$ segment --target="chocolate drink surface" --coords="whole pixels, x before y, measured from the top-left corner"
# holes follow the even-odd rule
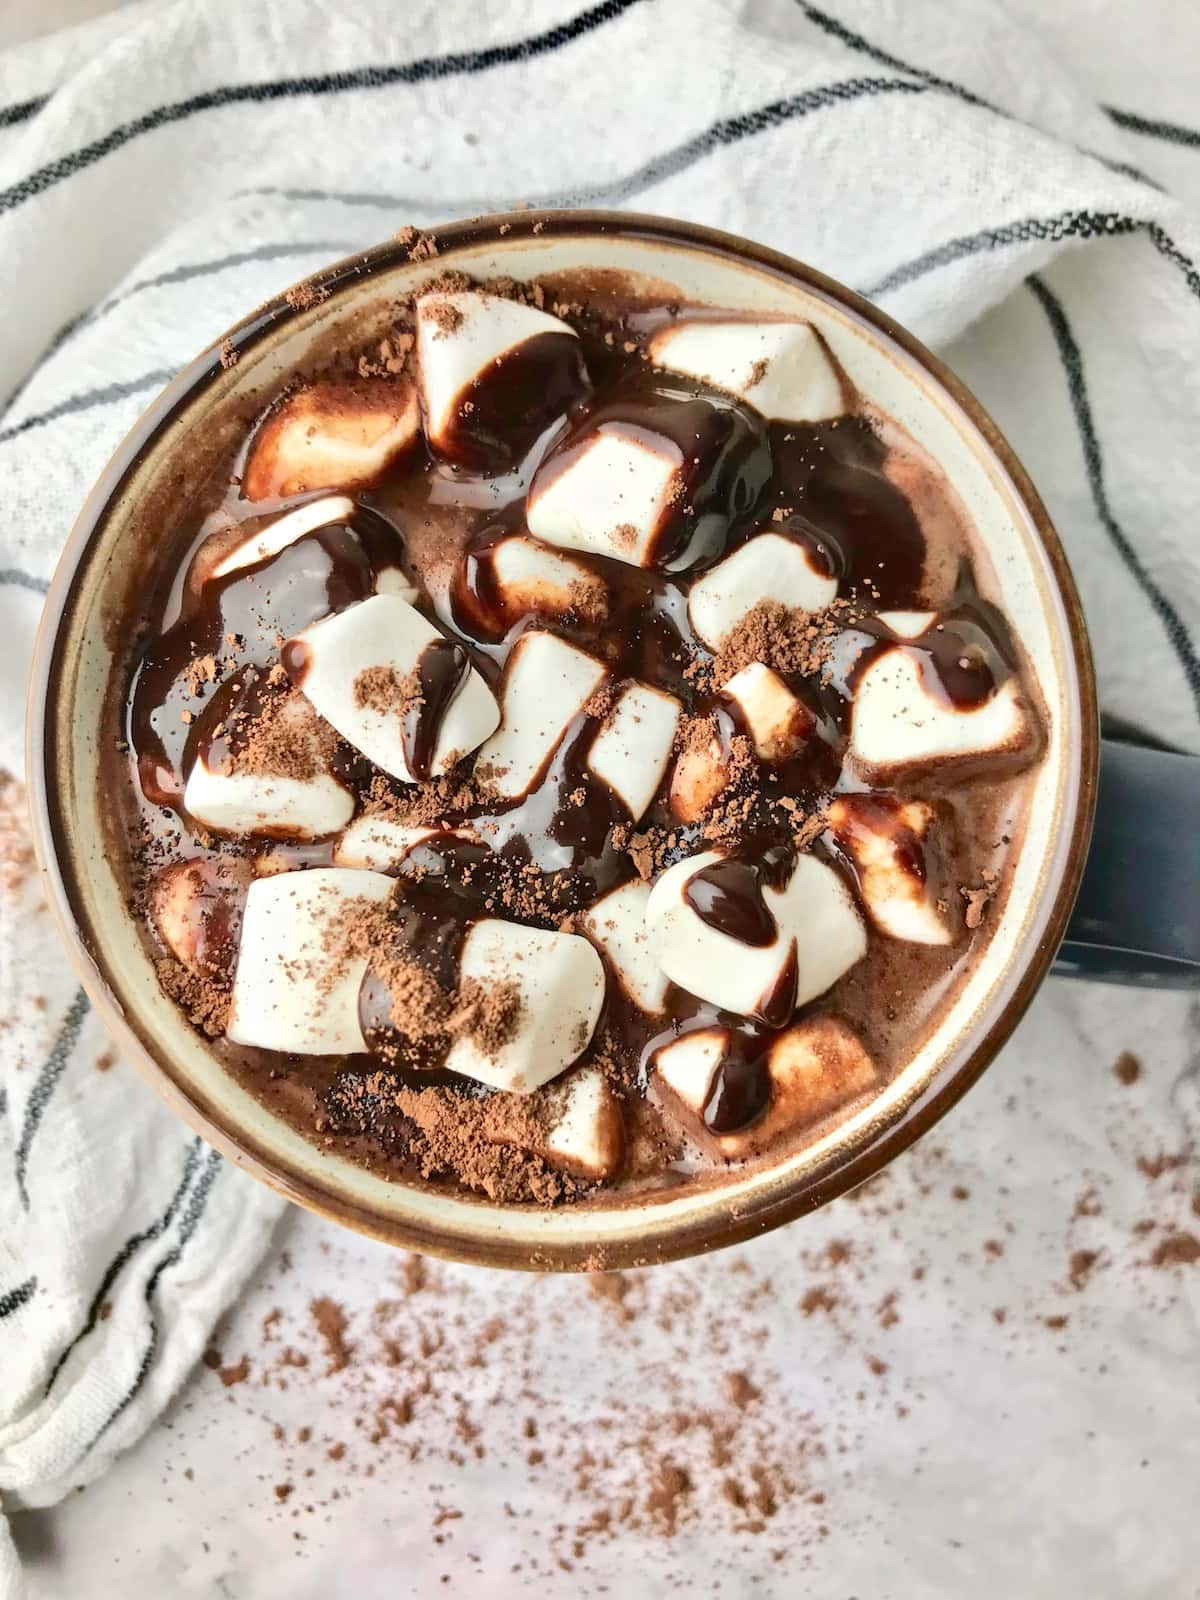
[[[385,1174],[516,1204],[609,1204],[778,1159],[868,1102],[930,1035],[987,943],[1006,896],[1044,726],[1020,643],[997,604],[987,556],[937,464],[853,387],[812,325],[624,295],[447,275],[370,325],[338,325],[212,456],[211,493],[169,508],[146,621],[128,648],[105,781],[122,798],[127,880],[163,985],[237,1081],[309,1138]]]

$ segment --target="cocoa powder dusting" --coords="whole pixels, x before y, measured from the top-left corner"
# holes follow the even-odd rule
[[[1138,1081],[1142,1074],[1142,1065],[1140,1060],[1132,1051],[1126,1050],[1121,1052],[1113,1067],[1113,1072],[1119,1083],[1127,1087]]]
[[[277,692],[266,699],[257,715],[247,723],[232,756],[233,770],[241,773],[308,781],[328,774],[337,752],[338,738],[332,727],[321,719],[304,696],[297,691]]]
[[[228,1022],[231,1000],[227,981],[215,974],[192,972],[176,959],[165,957],[155,963],[156,976],[165,994],[176,1002],[195,1026],[208,1037],[215,1038],[223,1034]]]
[[[1175,1231],[1163,1238],[1156,1246],[1151,1257],[1152,1265],[1157,1268],[1192,1265],[1200,1260],[1200,1238],[1189,1232]]]
[[[0,768],[0,889],[9,894],[16,894],[25,884],[27,879],[36,873],[36,862],[29,832],[28,819],[24,787],[9,773]]]
[[[854,610],[847,601],[835,601],[822,612],[804,613],[769,600],[761,602],[739,620],[722,641],[713,666],[714,677],[722,683],[753,662],[760,662],[783,674],[818,676],[828,663],[832,646],[839,632],[851,619]]]
[[[354,1349],[346,1340],[348,1319],[342,1306],[327,1296],[312,1299],[310,1306],[310,1313],[314,1324],[323,1342],[327,1363],[327,1372],[331,1374],[343,1371],[350,1363]]]

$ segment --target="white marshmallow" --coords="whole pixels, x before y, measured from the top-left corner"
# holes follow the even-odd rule
[[[607,668],[595,658],[549,633],[531,629],[520,637],[508,660],[501,693],[503,712],[498,731],[482,746],[477,759],[477,771],[484,773],[501,797],[516,798],[531,789],[551,759],[570,723],[607,675]]]
[[[788,957],[791,941],[780,932],[770,946],[754,947],[732,938],[705,924],[683,899],[686,885],[699,870],[723,859],[721,851],[709,850],[673,865],[656,880],[645,915],[651,953],[668,978],[689,992],[721,1008],[741,1014],[753,1013],[778,982]]]
[[[237,545],[216,563],[209,574],[209,578],[219,578],[241,569],[258,564],[272,558],[304,536],[329,525],[348,521],[354,515],[355,505],[347,496],[324,496],[272,520],[250,537]]]
[[[647,1013],[660,1014],[665,1007],[669,981],[652,954],[645,924],[651,890],[648,884],[639,879],[634,879],[608,892],[591,906],[581,919],[583,930],[604,953],[625,992],[635,1005]]]
[[[603,1074],[595,1066],[580,1069],[564,1084],[542,1147],[539,1151],[547,1161],[576,1175],[597,1181],[612,1177],[620,1166],[624,1148],[624,1127],[619,1103]]]
[[[655,1051],[652,1059],[655,1078],[696,1118],[701,1119],[712,1088],[714,1076],[729,1038],[729,1030],[720,1026],[710,1026],[686,1032]]]
[[[765,1145],[788,1129],[808,1125],[822,1119],[851,1100],[878,1086],[880,1073],[855,1033],[836,1017],[818,1016],[806,1019],[782,1032],[769,1048],[768,1063],[772,1086],[771,1104],[764,1119],[748,1132],[754,1143]]]
[[[237,954],[232,932],[237,928],[245,892],[255,875],[251,862],[239,857],[222,857],[214,860],[202,858],[173,862],[157,875],[150,892],[150,909],[155,928],[176,959],[193,971],[220,970]]]
[[[492,549],[490,559],[506,622],[510,623],[527,614],[560,615],[573,610],[585,610],[589,616],[602,616],[608,595],[602,579],[582,564],[528,537],[513,535],[498,542]]]
[[[259,425],[252,439],[242,480],[242,495],[250,500],[284,497],[322,489],[348,490],[372,483],[418,436],[420,419],[416,391],[407,378],[317,382],[285,398]]]
[[[715,1147],[728,1159],[739,1159],[771,1145],[784,1134],[814,1124],[879,1085],[880,1076],[876,1065],[854,1033],[837,1018],[822,1016],[807,1019],[779,1033],[767,1049],[765,1064],[770,1083],[770,1099],[764,1115],[748,1129],[719,1135],[703,1128],[703,1114],[713,1089],[715,1075],[730,1036],[729,1029],[716,1025],[686,1033],[658,1050],[653,1057],[654,1082],[697,1123],[704,1142]]]
[[[453,431],[465,393],[475,383],[485,380],[495,366],[529,340],[548,333],[578,338],[570,325],[542,311],[499,296],[467,291],[455,293],[429,293],[421,296],[416,305],[416,333],[421,399],[427,438],[436,451],[454,455]]]
[[[678,756],[672,774],[668,798],[672,814],[685,824],[697,821],[709,810],[726,786],[729,776],[729,766],[718,739],[714,736],[703,746],[685,748]]]
[[[955,707],[933,697],[923,686],[919,660],[901,646],[884,652],[866,666],[854,689],[849,754],[864,768],[876,771],[958,758],[1020,750],[1030,739],[1030,729],[1017,678],[1007,678],[989,699],[975,709]]]
[[[928,631],[937,621],[937,613],[932,611],[894,610],[878,613],[878,620],[895,634],[905,639],[915,639]]]
[[[395,869],[416,847],[432,838],[471,837],[468,830],[403,825],[378,816],[367,814],[356,819],[343,832],[333,852],[333,864],[338,866],[364,868],[385,872]]]
[[[930,894],[928,880],[913,874],[906,861],[914,845],[924,858],[923,844],[933,820],[933,809],[922,802],[893,800],[882,796],[859,797],[848,795],[835,798],[828,809],[828,826],[838,845],[853,860],[861,896],[873,921],[886,934],[898,940],[935,945],[950,943],[954,934],[946,917],[940,913]]]
[[[601,959],[586,939],[575,935],[526,927],[499,919],[486,918],[472,924],[464,940],[460,960],[460,980],[476,979],[489,991],[510,983],[518,988],[521,1004],[512,1037],[496,1051],[488,1052],[469,1036],[456,1038],[446,1058],[445,1067],[495,1088],[517,1093],[529,1093],[558,1075],[587,1048],[604,1003],[605,981]]]
[[[571,460],[564,465],[553,462],[534,477],[527,503],[527,526],[536,537],[552,545],[616,559],[639,567],[653,567],[659,534],[682,485],[678,456],[654,450],[649,443],[611,422],[579,444]]]
[[[723,693],[737,702],[758,756],[768,762],[784,760],[801,748],[814,731],[815,720],[811,712],[795,695],[780,676],[760,662],[751,662],[723,685]]]
[[[402,737],[402,719],[397,710],[380,711],[357,703],[355,685],[360,675],[372,668],[391,669],[401,681],[415,668],[426,645],[443,638],[427,619],[397,595],[378,594],[318,621],[289,641],[285,651],[298,642],[307,650],[307,663],[298,684],[303,694],[338,732],[386,773],[406,782],[416,781],[409,768]],[[445,714],[435,744],[431,775],[439,776],[491,734],[500,720],[499,707],[482,677],[470,666],[465,683]]]
[[[280,1052],[303,1054],[345,1054],[366,1050],[359,1021],[358,999],[367,959],[349,956],[329,934],[351,907],[385,903],[393,891],[394,880],[379,873],[329,867],[289,872],[259,879],[250,886],[246,901],[227,1037],[234,1042]]]
[[[847,409],[839,377],[822,342],[810,324],[802,322],[775,322],[680,320],[660,330],[650,342],[649,353],[654,365],[681,373],[737,396],[768,418],[804,422],[820,422],[845,415]]]
[[[619,1102],[600,1069],[586,1065],[571,1073],[563,1082],[540,1089],[535,1096],[536,1118],[543,1123],[543,1132],[516,1133],[502,1122],[483,1121],[482,1136],[491,1143],[517,1147],[539,1156],[551,1166],[596,1183],[612,1177],[620,1167],[624,1152],[624,1123]]]
[[[797,541],[769,531],[760,532],[714,566],[694,583],[688,598],[688,613],[693,631],[714,652],[737,623],[760,603],[771,601],[806,612],[818,611],[829,605],[837,596],[837,580],[815,571],[803,546]]]
[[[395,596],[413,605],[419,597],[419,591],[400,567],[386,567],[379,571],[376,582],[376,593]]]
[[[199,824],[215,833],[236,836],[255,834],[283,838],[316,839],[341,830],[354,812],[354,796],[329,773],[306,779],[251,773],[210,771],[200,758],[192,765],[183,794],[183,807]]]
[[[825,991],[865,954],[865,928],[849,893],[836,871],[810,855],[798,855],[790,882],[780,891],[764,885],[762,898],[778,929],[770,946],[750,946],[705,924],[684,898],[687,884],[698,871],[724,858],[721,851],[704,851],[669,868],[655,883],[645,917],[651,951],[668,978],[692,994],[722,1009],[753,1016],[780,980],[794,941],[798,974],[795,1004],[801,1006]]]
[[[194,762],[188,775],[183,796],[184,807],[199,824],[217,833],[233,835],[257,834],[282,838],[319,839],[344,827],[354,813],[354,795],[326,769],[306,779],[241,769],[235,756],[226,767],[210,768],[202,757]],[[297,749],[309,749],[315,765],[324,766],[316,718],[309,702],[293,691],[270,707],[275,734],[287,736]]]
[[[660,787],[672,747],[682,706],[674,696],[636,681],[623,690],[594,739],[588,755],[588,766],[626,805],[633,823],[639,821]]]

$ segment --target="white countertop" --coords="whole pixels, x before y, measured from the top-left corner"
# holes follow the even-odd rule
[[[1150,1264],[1173,1230],[1200,1236],[1187,1167],[1160,1166],[1194,1128],[1200,1081],[1197,1008],[1184,995],[1138,994],[1058,981],[1046,987],[1011,1045],[958,1110],[866,1190],[747,1248],[632,1276],[606,1294],[581,1279],[535,1279],[430,1263],[425,1285],[414,1288],[412,1259],[294,1212],[254,1283],[217,1334],[226,1368],[249,1356],[249,1376],[229,1386],[201,1367],[161,1422],[107,1477],[52,1511],[16,1517],[34,1597],[214,1596],[237,1600],[346,1596],[673,1594],[795,1595],[800,1587],[834,1597],[1192,1594],[1200,1545],[1194,1502],[1200,1475],[1200,1385],[1196,1380],[1200,1266]],[[331,1373],[308,1306],[319,1295],[345,1306],[352,1359]],[[647,1507],[664,1460],[690,1473],[674,1537]],[[758,1533],[735,1530],[760,1514],[722,1497],[727,1478],[752,1500],[761,1465],[778,1503]],[[726,1373],[746,1371],[762,1395],[739,1406],[725,1395]],[[1143,1076],[1126,1087],[1111,1070],[1124,1047],[1141,1055]],[[575,1536],[597,1511],[617,1519],[613,1533]],[[286,1366],[289,1347],[309,1365]]]

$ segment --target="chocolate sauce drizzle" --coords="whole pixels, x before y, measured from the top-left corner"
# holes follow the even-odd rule
[[[251,666],[265,675],[280,657],[280,643],[326,615],[373,595],[380,570],[403,564],[404,542],[400,532],[380,514],[362,509],[350,523],[335,524],[305,535],[265,562],[209,580],[196,590],[185,589],[180,615],[168,629],[147,639],[135,664],[126,717],[127,739],[136,756],[140,786],[150,804],[179,809],[189,764],[203,743],[203,729],[193,738],[189,733],[198,719],[213,727],[221,718],[208,716],[217,681]],[[193,663],[207,658],[213,660],[215,676],[210,686],[196,676]]]
[[[481,473],[496,474],[511,470],[548,426],[572,411],[589,392],[590,384],[579,338],[565,333],[546,331],[523,341],[465,387],[457,398],[447,438],[443,442],[444,453],[455,463]]]
[[[756,852],[753,842],[697,871],[686,882],[683,898],[705,925],[750,947],[769,947],[778,938],[778,926],[762,892],[765,886],[781,892],[790,880],[795,863],[795,851],[785,844],[770,844]]]
[[[767,1059],[770,1036],[736,1029],[731,1031],[713,1074],[702,1115],[705,1127],[715,1135],[728,1135],[746,1132],[765,1116],[771,1101],[771,1082]]]
[[[616,434],[674,463],[682,488],[670,513],[664,518],[647,564],[663,572],[681,572],[717,559],[726,549],[733,529],[750,517],[762,499],[773,470],[766,426],[757,414],[724,395],[664,374],[637,375],[597,403],[581,407],[563,438],[553,448],[535,474],[531,492],[536,495],[573,462],[595,435]]]
[[[426,781],[431,777],[434,756],[445,717],[465,685],[471,669],[468,653],[462,645],[450,640],[440,638],[430,641],[423,649],[416,665],[417,691],[402,713],[402,744],[409,770],[417,780]]]

